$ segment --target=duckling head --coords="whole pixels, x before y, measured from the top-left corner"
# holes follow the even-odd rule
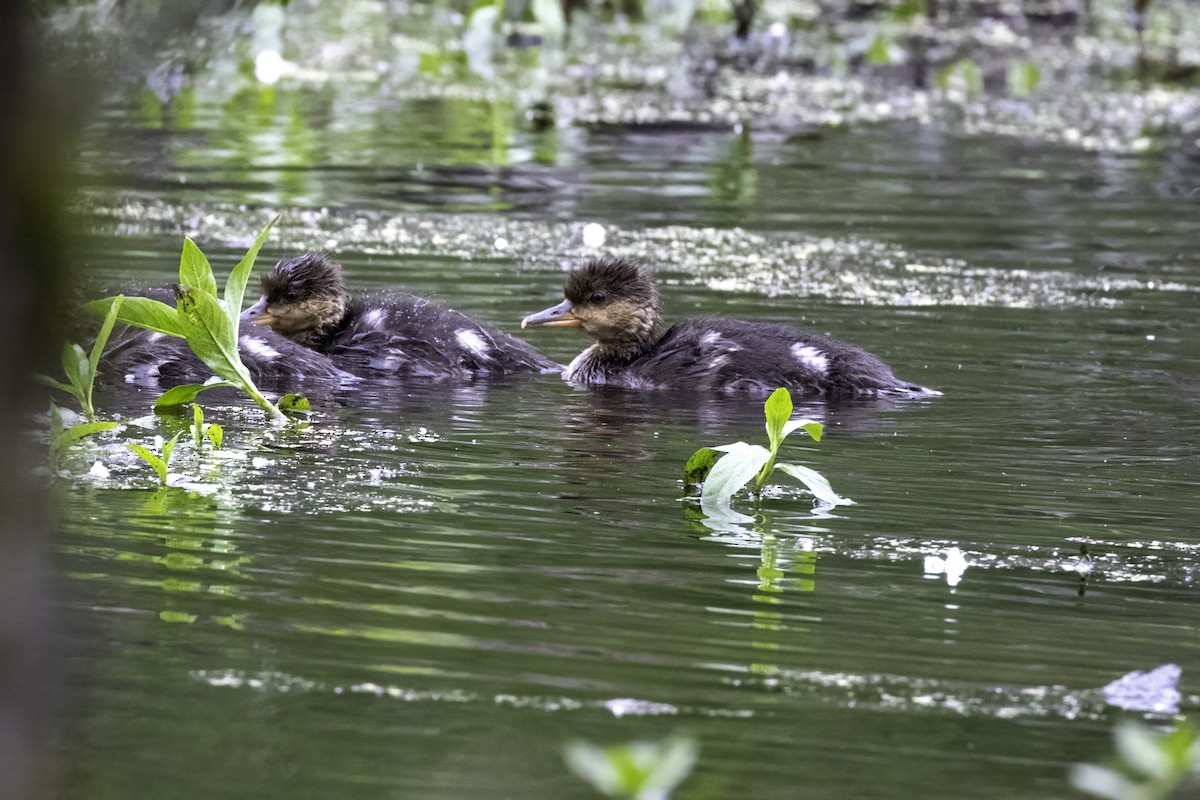
[[[340,265],[321,252],[311,251],[289,259],[281,260],[272,271],[262,278],[262,294],[256,303],[242,313],[242,319],[256,325],[268,326],[281,335],[307,346],[316,346],[337,328],[346,315],[349,297]]]
[[[564,300],[560,304],[524,318],[520,326],[578,327],[596,340],[601,350],[609,355],[632,357],[650,345],[661,322],[661,310],[659,293],[648,268],[633,261],[617,258],[594,259],[567,275],[564,284]]]

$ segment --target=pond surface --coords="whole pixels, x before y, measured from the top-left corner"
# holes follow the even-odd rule
[[[61,482],[59,556],[68,581],[76,711],[62,741],[64,797],[179,798],[584,798],[596,795],[563,767],[562,746],[573,738],[608,743],[685,733],[700,742],[700,763],[678,798],[1065,797],[1069,764],[1105,758],[1117,712],[1098,690],[1124,673],[1172,662],[1183,666],[1183,707],[1200,706],[1200,449],[1200,267],[1196,260],[1200,161],[1181,153],[1106,156],[1006,139],[952,137],[908,124],[758,134],[725,130],[522,129],[510,108],[437,101],[400,102],[385,121],[281,90],[256,123],[231,128],[228,104],[156,128],[119,103],[100,125],[87,153],[95,184],[81,199],[81,259],[96,282],[171,283],[184,232],[195,236],[222,273],[275,209],[285,212],[262,261],[321,245],[343,260],[354,291],[402,286],[504,327],[558,300],[562,270],[589,254],[579,231],[589,221],[607,227],[606,251],[645,256],[663,278],[668,317],[712,313],[810,326],[876,351],[904,378],[942,389],[945,397],[907,402],[798,403],[798,412],[827,424],[823,442],[791,441],[786,456],[818,469],[857,504],[815,514],[805,492],[785,483],[769,491],[754,525],[707,527],[684,495],[681,466],[698,446],[764,438],[758,401],[574,388],[549,375],[463,385],[366,383],[314,398],[313,418],[303,430],[262,430],[259,412],[233,399],[205,402],[206,415],[226,426],[226,453],[195,458],[182,444],[176,468],[200,492],[155,494],[149,472],[115,442],[71,461],[82,480]],[[109,386],[97,406],[122,418],[147,414],[155,390]],[[571,331],[525,331],[557,360],[568,361],[585,343]],[[947,577],[930,558],[965,557],[966,572]],[[300,147],[267,136],[288,118]],[[1094,563],[1086,582],[1077,569],[1085,542]],[[145,437],[182,426],[168,418]],[[85,475],[97,458],[109,474]],[[120,151],[99,134],[122,134]]]

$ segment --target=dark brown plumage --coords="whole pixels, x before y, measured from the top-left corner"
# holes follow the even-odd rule
[[[243,319],[268,327],[294,341],[328,356],[338,367],[355,374],[458,379],[523,372],[556,372],[562,368],[525,342],[453,310],[447,309],[415,295],[389,294],[362,300],[351,299],[339,265],[322,252],[308,252],[280,262],[262,281],[263,294],[253,306],[243,313]]]
[[[659,293],[648,268],[625,259],[596,259],[569,273],[564,282],[564,302],[524,319],[521,326],[580,327],[597,341],[569,364],[563,378],[578,383],[619,385],[630,388],[669,388],[714,392],[745,392],[764,396],[780,386],[801,394],[836,396],[870,395],[929,396],[941,393],[898,378],[882,360],[859,347],[820,334],[779,324],[757,323],[717,317],[686,320],[659,334],[662,321]]]

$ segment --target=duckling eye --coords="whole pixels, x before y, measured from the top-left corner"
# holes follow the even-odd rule
[[[607,298],[607,294],[603,291],[594,291],[589,300],[594,303],[603,303]]]

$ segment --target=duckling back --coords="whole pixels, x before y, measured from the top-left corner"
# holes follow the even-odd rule
[[[782,386],[797,394],[832,396],[921,396],[941,393],[898,378],[887,364],[873,354],[857,346],[826,336],[780,324],[758,323],[722,318],[702,318],[684,321],[672,327],[641,355],[622,364],[605,364],[596,359],[589,362],[587,350],[568,369],[566,378],[580,382],[605,383],[633,388],[671,388],[713,392],[742,393],[764,396]]]
[[[459,312],[442,307],[426,299],[411,295],[387,295],[371,299],[352,301],[342,326],[321,349],[339,366],[352,373],[418,377],[463,379],[478,376],[492,376],[523,372],[559,372],[563,367],[544,356],[529,344],[500,330],[483,324]]]

